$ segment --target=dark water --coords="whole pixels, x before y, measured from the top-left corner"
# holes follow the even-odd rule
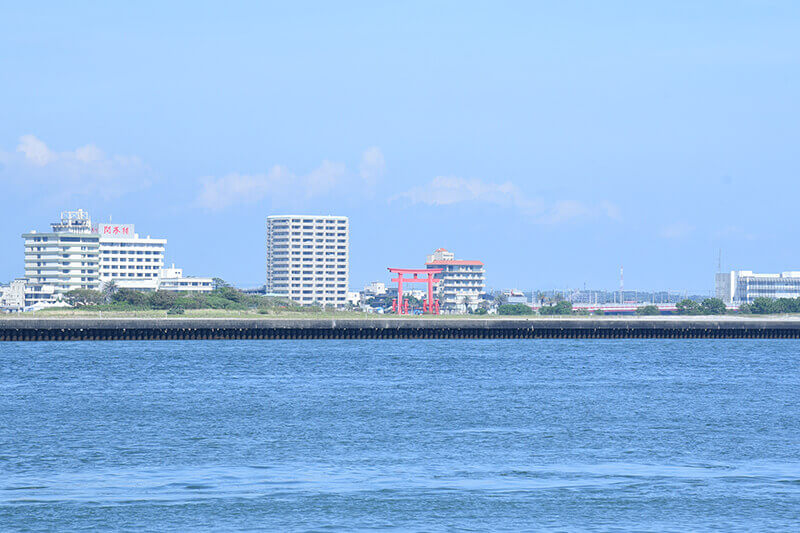
[[[438,530],[800,530],[800,343],[789,341],[626,340],[622,341],[258,341],[55,343],[0,344],[0,530],[348,530],[359,529]]]

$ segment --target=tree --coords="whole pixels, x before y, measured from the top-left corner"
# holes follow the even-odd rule
[[[725,314],[727,310],[725,303],[721,299],[717,298],[706,298],[700,305],[700,310],[702,314],[717,315]]]
[[[696,315],[700,313],[700,304],[693,300],[689,299],[685,299],[680,301],[676,305],[677,313],[683,315]]]
[[[147,305],[147,298],[144,293],[132,289],[122,288],[117,290],[111,295],[110,300],[114,303],[122,303],[135,306],[143,306]]]
[[[102,292],[106,300],[106,301],[110,301],[112,296],[118,291],[118,287],[115,281],[111,280],[103,284]]]
[[[544,306],[539,309],[539,313],[543,315],[563,315],[572,313],[572,303],[566,300],[562,300],[552,305],[548,306]]]
[[[246,302],[248,295],[237,289],[227,284],[218,286],[211,292],[212,295],[220,297],[234,302],[241,303]]]
[[[496,295],[494,299],[494,303],[498,306],[500,306],[504,305],[508,303],[508,296],[502,293]]]
[[[149,293],[147,297],[147,302],[152,309],[169,309],[175,305],[178,296],[174,293],[169,291],[154,291],[156,292]]]
[[[215,278],[212,278],[213,287],[216,288],[231,287],[231,285],[221,278],[217,277],[213,277]]]
[[[796,313],[800,312],[800,298],[778,298],[774,303],[775,312],[784,313]]]
[[[104,296],[102,292],[89,289],[76,289],[66,292],[64,295],[64,300],[70,305],[76,307],[80,307],[100,304],[104,302]]]
[[[769,314],[776,313],[777,311],[775,303],[772,299],[765,297],[756,297],[749,307],[750,312],[754,314]]]
[[[647,305],[636,308],[636,313],[639,315],[659,315],[660,311],[657,306],[650,304],[652,305]]]
[[[534,313],[533,309],[529,306],[525,304],[521,303],[515,304],[503,304],[498,307],[498,313],[501,315],[529,315]]]

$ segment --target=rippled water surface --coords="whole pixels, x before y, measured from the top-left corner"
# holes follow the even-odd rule
[[[247,341],[24,343],[0,343],[0,530],[343,530],[366,529],[429,530],[800,530],[800,343],[793,341],[624,340],[618,341],[517,340],[327,341]]]

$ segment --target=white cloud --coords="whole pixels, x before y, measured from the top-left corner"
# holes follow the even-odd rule
[[[306,175],[296,175],[284,166],[276,165],[267,173],[246,174],[232,173],[219,178],[207,177],[202,180],[202,188],[195,202],[195,206],[211,210],[220,210],[234,205],[258,203],[268,196],[286,201],[296,201],[300,195],[307,198],[326,194],[338,186],[346,175],[346,165],[325,160],[320,166]]]
[[[232,173],[218,179],[204,177],[202,189],[196,201],[198,206],[213,210],[222,209],[231,205],[243,203],[254,203],[259,201],[270,192],[280,188],[284,189],[290,186],[294,176],[284,167],[276,165],[266,174],[252,174],[252,175]]]
[[[527,199],[516,186],[509,182],[501,183],[489,183],[474,179],[467,179],[450,176],[438,176],[426,185],[413,188],[397,195],[392,199],[403,198],[407,199],[412,203],[419,203],[437,206],[450,205],[463,202],[475,201],[505,206],[517,206],[526,208],[541,209],[540,203]]]
[[[358,179],[375,180],[384,172],[385,162],[381,150],[375,146],[366,150],[362,155],[358,176],[348,170],[345,164],[333,161],[325,160],[316,168],[305,174],[297,174],[282,166],[276,165],[269,172],[248,174],[231,173],[219,178],[211,177],[203,178],[201,189],[195,201],[195,206],[210,210],[221,210],[235,205],[252,204],[257,203],[268,198],[275,203],[297,205],[306,199],[325,197],[346,191],[351,197],[363,190],[363,182]]]
[[[680,239],[686,237],[694,231],[694,227],[686,222],[678,221],[661,228],[659,234],[662,238],[671,239]]]
[[[28,133],[20,138],[15,152],[0,152],[0,161],[3,165],[0,169],[0,179],[7,185],[13,185],[21,189],[47,186],[45,194],[60,199],[77,195],[98,195],[106,198],[119,196],[127,192],[149,186],[151,171],[135,156],[107,155],[95,145],[89,144],[70,151],[57,152],[48,147],[47,143]]]
[[[305,191],[307,196],[314,196],[326,193],[335,188],[345,175],[346,169],[344,164],[324,160],[321,165],[310,173],[305,179]]]
[[[16,151],[23,153],[27,161],[37,166],[44,166],[56,159],[57,156],[48,148],[46,144],[33,135],[28,134],[21,137]]]
[[[549,224],[562,223],[578,218],[603,216],[617,220],[621,217],[618,208],[612,204],[604,202],[596,206],[572,200],[564,200],[550,204],[539,198],[532,198],[523,193],[517,186],[510,182],[496,183],[450,176],[438,176],[424,186],[416,187],[392,197],[389,201],[403,199],[415,204],[423,204],[433,206],[445,206],[468,202],[490,204],[518,210],[531,217],[536,223]]]
[[[375,181],[382,176],[385,170],[385,160],[382,151],[377,147],[369,147],[362,155],[361,162],[359,167],[360,175],[368,184],[374,184]]]
[[[102,151],[94,145],[90,144],[79,148],[75,150],[75,157],[76,159],[85,163],[88,163],[101,160],[105,157]]]

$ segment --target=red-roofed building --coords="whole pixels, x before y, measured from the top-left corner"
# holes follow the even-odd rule
[[[465,313],[478,307],[480,295],[485,289],[485,272],[484,265],[481,261],[473,260],[457,260],[453,253],[439,247],[434,253],[427,256],[426,269],[442,269],[441,273],[435,276],[442,279],[437,288],[441,309],[446,312],[457,313]]]

